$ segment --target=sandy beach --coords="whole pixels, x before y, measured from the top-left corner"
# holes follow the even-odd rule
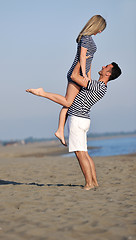
[[[136,240],[136,189],[135,185],[136,181],[136,154],[107,157],[93,157],[96,166],[96,170],[99,184],[99,188],[88,191],[83,190],[84,179],[77,161],[75,157],[64,157],[60,155],[69,151],[64,147],[55,141],[51,142],[46,142],[23,145],[11,146],[0,146],[0,234],[0,240],[75,240],[86,240],[90,239],[95,240]]]

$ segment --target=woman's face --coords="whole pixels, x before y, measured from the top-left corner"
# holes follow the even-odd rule
[[[103,32],[101,31],[98,32],[93,35],[98,35],[96,34]]]

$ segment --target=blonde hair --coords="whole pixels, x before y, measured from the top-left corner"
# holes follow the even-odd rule
[[[85,36],[86,35],[92,35],[104,30],[106,27],[106,20],[100,15],[95,15],[90,19],[89,20],[79,34],[76,40],[77,44],[78,43],[83,35]]]

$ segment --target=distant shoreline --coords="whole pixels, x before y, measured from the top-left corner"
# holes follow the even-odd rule
[[[88,135],[88,140],[94,140],[109,139],[119,138],[130,137],[136,137],[136,133],[132,133],[128,134],[124,134],[114,135],[109,135],[105,136],[107,135],[103,136],[105,135],[101,136],[95,136],[97,137],[93,136],[95,137],[89,137]]]
[[[30,143],[47,142],[53,142],[51,141],[55,142],[59,140],[54,137],[52,138],[41,138],[29,137],[24,139],[18,140],[19,139],[7,140],[0,140],[0,145],[4,146],[11,145],[21,144],[22,145]],[[132,137],[136,137],[136,131],[132,132],[128,132],[124,133],[125,132],[115,133],[111,133],[95,134],[88,134],[88,140],[93,140],[110,139],[117,138]],[[66,138],[67,140],[67,137]]]
[[[66,157],[70,157],[71,159],[71,154],[69,154],[68,149],[68,147],[64,147],[58,140],[51,140],[47,141],[39,142],[34,142],[26,144],[22,144],[16,143],[14,144],[0,145],[0,158],[6,158],[4,157],[11,158],[11,157],[18,158],[33,158],[31,157],[40,158],[52,156],[53,158],[53,156],[58,157],[56,156]],[[111,136],[103,137],[91,138],[87,139],[90,141],[91,139],[92,141],[99,140],[121,138],[126,137],[126,136],[118,135],[120,136]],[[96,146],[88,146],[88,150],[92,150],[101,148],[102,147]],[[136,155],[136,154],[134,151],[133,153],[123,154],[117,154],[120,155]],[[134,135],[127,135],[128,138],[129,137],[136,136],[136,134]],[[111,156],[113,155],[108,155]]]

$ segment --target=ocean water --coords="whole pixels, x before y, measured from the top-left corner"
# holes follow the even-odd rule
[[[118,136],[113,138],[103,139],[99,139],[89,140],[88,143],[88,147],[96,147],[96,149],[88,149],[89,154],[93,157],[94,156],[111,156],[127,154],[136,153],[136,137],[135,135],[133,136],[126,136],[120,137]],[[74,153],[69,153],[68,156],[74,156]]]
[[[136,136],[132,136],[128,137],[129,136],[125,137],[116,137],[109,139],[94,140],[88,141],[88,146],[95,147],[99,147],[96,149],[91,149],[88,151],[91,156],[110,156],[126,154],[136,153]]]

